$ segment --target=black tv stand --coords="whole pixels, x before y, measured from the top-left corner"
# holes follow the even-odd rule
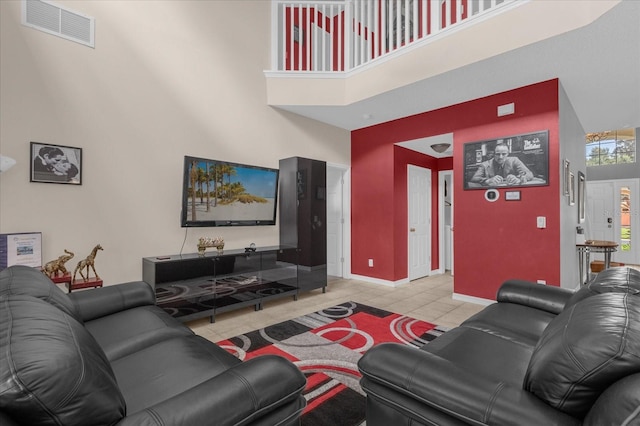
[[[276,246],[258,248],[250,253],[242,249],[207,252],[202,256],[197,253],[143,258],[143,280],[155,289],[157,304],[174,317],[184,322],[207,317],[214,323],[216,314],[253,305],[255,310],[261,310],[263,302],[281,297],[292,296],[296,301],[299,292],[297,252],[296,248]]]

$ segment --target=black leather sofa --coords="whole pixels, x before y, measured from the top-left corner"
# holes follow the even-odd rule
[[[289,361],[281,357],[267,355],[242,362],[213,343],[197,335],[156,306],[153,290],[145,282],[133,282],[66,294],[39,271],[25,266],[13,266],[0,272],[0,425],[27,425],[297,425],[305,402],[301,395],[306,382],[303,374]]]
[[[563,289],[515,280],[505,282],[498,291],[496,302],[420,349],[400,344],[381,344],[369,350],[359,361],[362,388],[367,393],[367,426],[468,425],[586,425],[593,426],[616,425],[640,425],[640,271],[626,268],[612,268],[602,272],[592,281],[575,292]]]

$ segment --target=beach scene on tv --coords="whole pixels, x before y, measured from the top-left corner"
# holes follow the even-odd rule
[[[274,221],[278,174],[276,170],[266,169],[221,162],[192,159],[188,165],[186,193],[187,221],[192,222],[227,221],[231,222],[240,221]]]

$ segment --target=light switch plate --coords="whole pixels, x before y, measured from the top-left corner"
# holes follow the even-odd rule
[[[537,219],[537,228],[544,229],[542,228],[546,228],[546,217],[542,216],[538,216]]]

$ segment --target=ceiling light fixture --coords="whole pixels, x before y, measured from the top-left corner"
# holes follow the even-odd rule
[[[436,144],[432,144],[431,147],[435,152],[439,153],[443,153],[448,150],[451,145],[450,143],[438,143]]]

